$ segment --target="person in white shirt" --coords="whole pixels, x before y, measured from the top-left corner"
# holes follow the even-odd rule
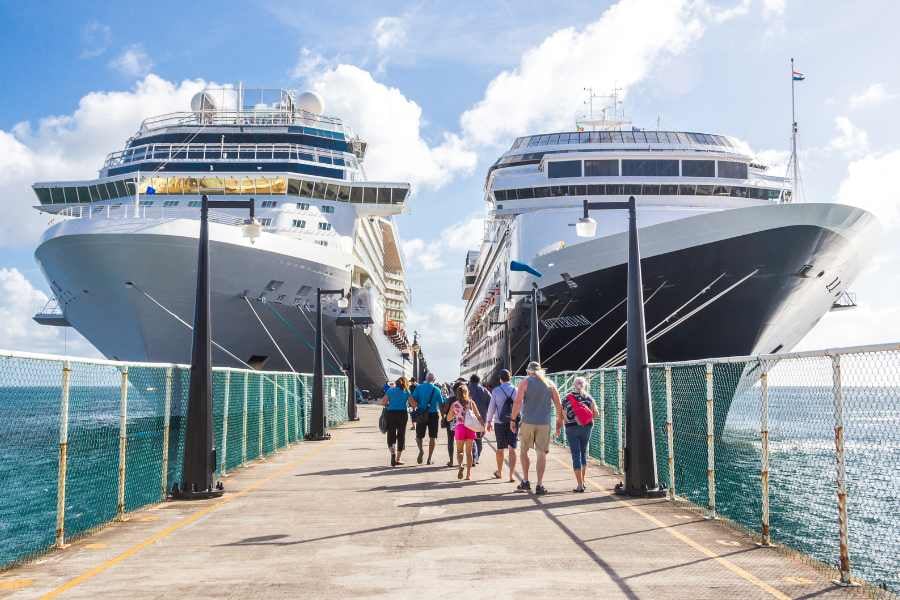
[[[496,457],[497,470],[493,474],[495,478],[501,479],[503,470],[504,450],[508,451],[509,471],[509,482],[514,482],[514,475],[516,463],[517,434],[510,428],[510,421],[512,408],[516,395],[516,388],[510,384],[511,374],[509,370],[503,369],[500,373],[500,384],[493,389],[486,417],[488,431],[494,430],[497,444]]]

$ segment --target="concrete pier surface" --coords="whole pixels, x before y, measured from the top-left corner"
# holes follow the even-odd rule
[[[549,493],[541,497],[514,492],[514,484],[493,478],[493,447],[473,473],[473,481],[457,481],[455,469],[446,468],[446,431],[441,430],[434,466],[417,465],[414,439],[408,430],[405,466],[390,468],[385,440],[376,427],[378,408],[360,407],[361,420],[334,430],[331,441],[302,443],[227,476],[227,495],[218,500],[161,504],[129,515],[127,522],[115,523],[62,549],[0,575],[0,598],[494,598],[835,598],[866,597],[863,588],[837,588],[828,573],[777,550],[757,546],[748,536],[665,500],[623,500],[610,493],[619,478],[598,466],[590,466],[590,493],[575,494],[567,448],[553,447],[545,480]]]

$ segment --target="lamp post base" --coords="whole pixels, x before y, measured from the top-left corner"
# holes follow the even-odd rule
[[[170,498],[173,500],[184,500],[188,501],[195,500],[202,500],[222,497],[225,491],[222,482],[217,482],[215,488],[206,490],[196,491],[191,491],[181,490],[177,485],[173,487]]]
[[[645,486],[640,490],[627,490],[623,483],[618,483],[614,489],[614,495],[642,498],[661,498],[667,496],[667,488],[664,486],[660,486],[656,488],[650,489]]]
[[[325,441],[331,439],[331,434],[326,432],[327,433],[318,434],[310,433],[305,436],[305,441]]]

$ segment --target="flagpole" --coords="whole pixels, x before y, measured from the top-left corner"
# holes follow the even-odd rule
[[[798,128],[795,113],[795,78],[794,59],[792,56],[791,61],[791,87],[792,109],[792,158],[791,162],[793,170],[792,179],[792,201],[798,200],[798,167],[797,144],[797,136]]]

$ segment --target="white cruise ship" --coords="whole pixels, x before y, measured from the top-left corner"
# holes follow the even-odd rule
[[[411,190],[408,183],[366,181],[362,165],[367,146],[336,118],[323,116],[323,102],[316,94],[279,90],[252,90],[240,88],[206,89],[191,100],[191,110],[146,119],[122,150],[109,155],[95,180],[34,183],[39,210],[53,215],[53,224],[45,231],[35,255],[53,292],[56,305],[35,316],[39,323],[74,327],[108,357],[123,360],[190,362],[200,209],[201,195],[225,199],[254,199],[262,234],[252,242],[242,234],[246,210],[210,210],[210,243],[213,357],[214,364],[312,373],[316,288],[351,289],[353,317],[371,316],[372,325],[354,330],[359,388],[379,390],[385,381],[410,372],[409,345],[404,326],[408,296],[397,230],[391,217],[403,211]],[[341,314],[333,297],[324,302],[326,373],[338,373],[345,365],[349,332],[335,322]]]
[[[626,331],[627,211],[604,211],[591,215],[599,222],[596,238],[578,238],[574,225],[582,214],[582,201],[623,201],[635,196],[642,262],[649,359],[653,362],[785,352],[798,343],[829,310],[853,305],[847,290],[866,258],[878,224],[865,210],[828,202],[791,202],[791,180],[771,174],[730,137],[701,133],[636,129],[623,121],[601,120],[584,123],[578,130],[519,137],[489,170],[484,197],[490,208],[482,245],[467,254],[464,273],[465,343],[460,367],[465,375],[476,372],[491,382],[508,362],[520,374],[528,360],[530,301],[508,293],[539,286],[540,353],[543,365],[552,372],[619,366],[625,363]],[[542,274],[541,278],[509,269],[511,259],[529,264]],[[511,360],[507,359],[504,321],[508,325]]]

